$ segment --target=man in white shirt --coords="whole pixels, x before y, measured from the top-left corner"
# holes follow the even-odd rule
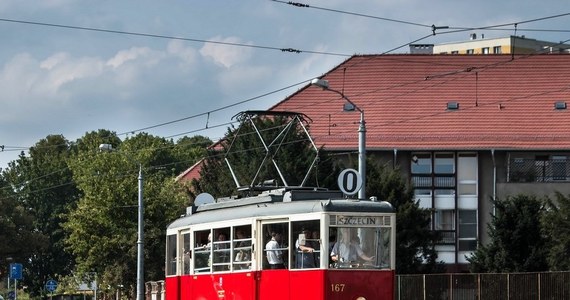
[[[372,261],[374,257],[370,257],[365,254],[360,246],[360,240],[357,236],[353,236],[347,244],[346,238],[342,239],[333,246],[331,253],[331,259],[338,263],[345,263],[354,262],[360,259],[367,261]]]
[[[281,240],[281,233],[271,232],[272,239],[266,244],[266,250],[267,259],[271,269],[285,269],[283,258],[283,251],[278,249],[281,248],[279,244]]]

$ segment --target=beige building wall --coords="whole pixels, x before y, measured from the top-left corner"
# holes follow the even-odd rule
[[[497,38],[487,39],[483,38],[477,39],[476,36],[472,35],[472,39],[468,41],[441,44],[433,46],[433,54],[510,54],[514,52],[516,54],[525,54],[541,52],[548,53],[556,53],[563,52],[570,53],[570,45],[561,44],[557,43],[525,38],[525,37],[512,36],[503,38]]]

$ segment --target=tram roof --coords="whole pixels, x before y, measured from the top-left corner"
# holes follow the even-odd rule
[[[245,218],[320,212],[370,213],[390,213],[394,211],[390,203],[383,201],[357,200],[344,198],[342,193],[337,191],[297,189],[281,189],[264,192],[256,196],[236,199],[230,198],[218,199],[218,202],[211,203],[189,208],[188,213],[170,224],[168,228],[175,228],[198,224],[221,221],[231,219],[238,219]]]

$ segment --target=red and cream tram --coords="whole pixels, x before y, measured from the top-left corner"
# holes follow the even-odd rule
[[[283,299],[372,300],[393,299],[395,270],[395,214],[389,202],[347,199],[339,192],[313,188],[278,188],[262,192],[254,197],[221,199],[189,208],[187,214],[173,222],[167,229],[165,300],[214,299],[250,299],[279,300]]]

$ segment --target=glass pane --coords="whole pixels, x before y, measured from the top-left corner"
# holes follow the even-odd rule
[[[183,253],[182,260],[182,264],[183,268],[182,270],[182,274],[190,274],[190,268],[191,256],[190,247],[191,249],[190,240],[190,233],[189,232],[182,234],[183,248],[182,246],[181,253]]]
[[[436,196],[439,195],[441,196],[446,195],[453,195],[455,194],[455,190],[451,189],[437,189],[433,191]]]
[[[460,195],[477,195],[477,186],[474,182],[473,184],[459,184],[458,189],[459,196]]]
[[[459,238],[477,238],[477,210],[459,210]]]
[[[455,222],[454,211],[452,210],[437,210],[434,212],[434,216],[435,230],[454,230],[455,228]]]
[[[282,222],[263,225],[262,230],[263,239],[265,243],[263,269],[281,269],[288,268],[289,257],[288,238],[289,240],[288,226],[288,222]]]
[[[467,154],[460,154],[458,158],[458,167],[457,174],[459,182],[466,180],[475,181],[477,180],[477,157]]]
[[[422,154],[413,154],[413,158],[414,157],[418,159],[416,161],[412,161],[411,168],[412,174],[430,174],[431,172],[431,155],[428,153],[424,153]]]
[[[458,250],[461,251],[475,251],[477,247],[477,241],[474,239],[468,239],[466,240],[459,240],[458,245]]]
[[[216,238],[213,243],[213,249],[212,264],[214,272],[225,271],[229,271],[230,269],[229,265],[230,261],[231,249],[231,242],[228,238],[230,232],[230,228],[221,228],[214,230],[214,235]]]
[[[205,230],[201,231],[196,231],[194,234],[195,246],[193,250],[194,264],[194,273],[206,272],[210,272],[211,260],[212,238],[212,234],[210,230]]]
[[[235,234],[234,238],[232,242],[234,247],[233,252],[234,257],[233,270],[249,270],[251,267],[252,249],[251,228],[250,224],[245,226],[240,226],[235,228]]]
[[[318,220],[308,221],[292,222],[292,230],[295,240],[295,248],[294,263],[293,268],[316,268],[320,267],[321,248],[320,231],[320,223]]]
[[[451,153],[439,153],[435,154],[435,160],[434,173],[439,174],[453,174],[455,171],[455,166],[454,155]]]
[[[177,273],[176,268],[177,262],[176,247],[177,235],[173,234],[175,235],[169,235],[167,238],[167,267],[166,274],[169,275],[176,275]]]
[[[431,190],[429,189],[415,189],[414,191],[416,196],[422,196],[431,195]]]
[[[334,237],[334,242],[330,251],[331,261],[331,267],[336,268],[362,268],[367,269],[390,268],[390,227],[379,228],[361,227],[337,227],[336,230],[337,237]]]
[[[477,220],[477,211],[475,210],[460,210],[459,213],[459,222],[464,224],[473,223],[471,224],[476,224]]]

